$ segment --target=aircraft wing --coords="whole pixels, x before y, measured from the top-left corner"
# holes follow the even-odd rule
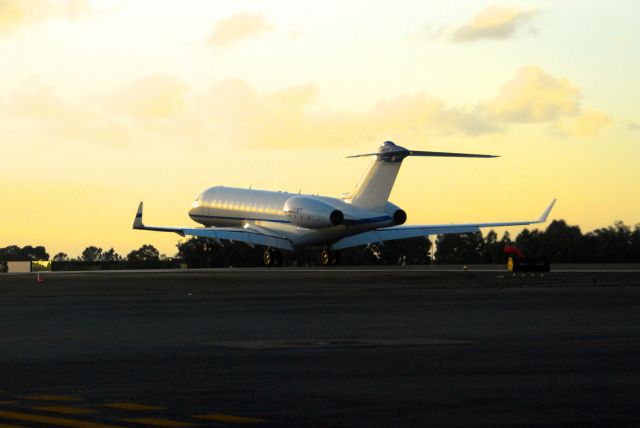
[[[525,225],[541,223],[546,222],[548,216],[556,201],[555,198],[547,207],[537,220],[506,222],[480,223],[456,224],[432,225],[406,225],[383,228],[346,237],[336,242],[332,245],[332,249],[339,250],[362,245],[366,245],[374,243],[382,243],[386,241],[412,238],[417,237],[426,237],[430,235],[448,234],[471,233],[478,232],[480,228],[491,227],[499,227]]]
[[[172,232],[184,237],[185,235],[204,237],[213,239],[217,241],[223,240],[244,242],[252,246],[258,245],[293,251],[293,246],[289,240],[281,236],[274,234],[267,229],[256,226],[243,227],[175,227],[153,226],[145,226],[142,221],[143,203],[140,202],[133,225],[133,229],[142,230],[147,230],[163,232]]]

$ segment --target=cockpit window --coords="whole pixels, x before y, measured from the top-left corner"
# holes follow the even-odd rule
[[[202,199],[202,193],[201,193],[199,194],[198,194],[194,200],[194,201],[198,201]]]

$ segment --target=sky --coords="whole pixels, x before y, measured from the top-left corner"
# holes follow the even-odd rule
[[[629,0],[611,2],[578,0],[493,2],[477,0],[307,2],[291,1],[0,0],[0,245],[44,245],[51,255],[62,251],[74,257],[91,244],[125,254],[148,242],[169,256],[175,254],[179,236],[130,229],[138,202],[145,201],[145,224],[192,227],[187,212],[194,197],[210,186],[225,185],[338,196],[352,189],[368,165],[369,159],[345,159],[348,155],[374,151],[385,139],[415,150],[458,151],[501,155],[495,159],[410,158],[405,160],[390,198],[408,212],[408,224],[521,220],[537,217],[552,198],[559,198],[551,217],[564,219],[586,232],[621,220],[630,225],[640,223],[640,172],[640,32],[637,28],[640,2]]]

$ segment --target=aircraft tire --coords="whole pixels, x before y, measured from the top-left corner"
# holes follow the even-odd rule
[[[321,262],[323,266],[328,266],[332,264],[333,256],[332,254],[333,252],[327,249],[324,249],[321,254]]]
[[[273,250],[273,255],[274,261],[273,265],[276,266],[282,266],[283,262],[283,256],[281,251],[279,251],[275,250],[274,252]]]
[[[275,262],[274,252],[269,248],[266,248],[263,254],[263,261],[265,266],[268,267],[274,266]]]

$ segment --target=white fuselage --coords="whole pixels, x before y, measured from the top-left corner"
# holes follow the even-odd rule
[[[189,212],[189,216],[195,221],[207,227],[242,227],[248,225],[266,230],[273,234],[289,239],[294,246],[311,245],[327,245],[346,236],[394,225],[393,215],[399,208],[388,201],[381,210],[373,210],[357,206],[337,198],[281,192],[234,188],[218,186],[207,189],[198,196]],[[300,196],[322,202],[341,212],[344,216],[343,224],[314,228],[307,228],[296,225],[291,212],[285,212],[285,203],[292,198]]]

